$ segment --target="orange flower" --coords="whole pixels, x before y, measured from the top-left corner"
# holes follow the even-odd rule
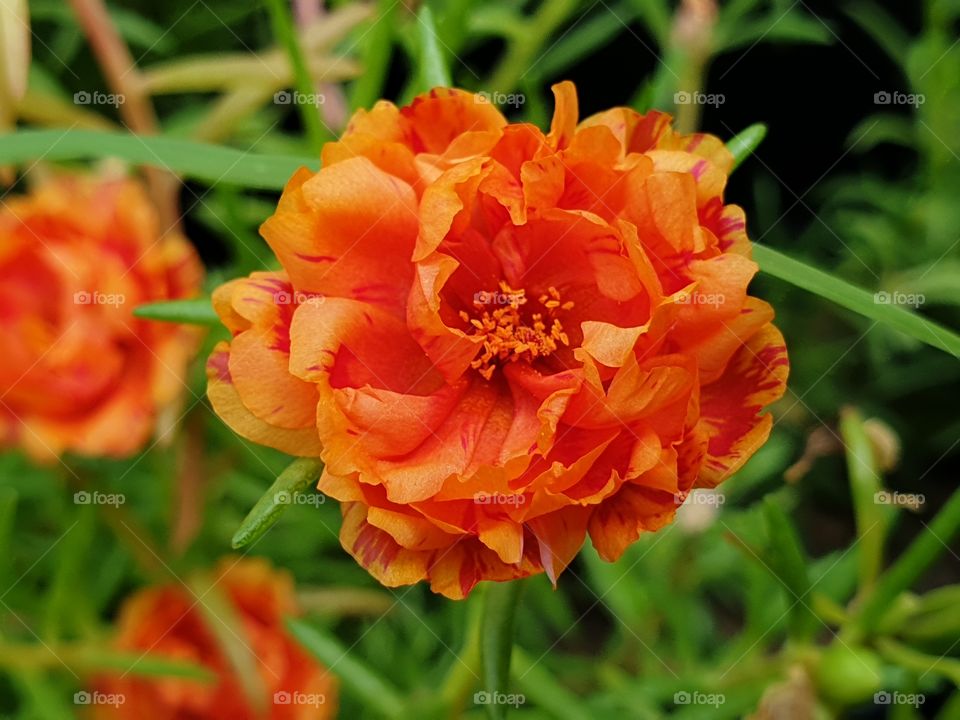
[[[335,679],[297,645],[284,629],[283,618],[296,613],[293,583],[287,574],[275,571],[263,559],[224,558],[210,577],[214,590],[198,599],[181,584],[144,589],[127,599],[121,611],[116,646],[118,650],[190,662],[210,669],[216,676],[215,682],[206,684],[180,678],[137,677],[134,673],[95,678],[89,694],[94,718],[150,720],[252,720],[259,717],[272,720],[319,719],[335,717],[337,702]],[[224,648],[232,643],[249,657],[233,657]],[[217,591],[228,601],[224,613],[212,599]],[[249,675],[243,675],[236,668],[249,668]]]
[[[140,449],[149,438],[159,411],[172,404],[183,390],[183,374],[197,342],[195,330],[134,319],[131,312],[139,303],[189,296],[198,291],[203,271],[191,246],[177,233],[165,233],[141,186],[133,180],[64,176],[45,182],[29,195],[6,199],[0,212],[0,327],[5,341],[0,367],[0,443],[20,445],[36,459],[48,459],[67,450],[91,456],[127,456]]]
[[[342,545],[388,587],[429,580],[433,589],[451,598],[464,598],[479,580],[506,580],[545,571],[554,583],[589,535],[602,558],[613,561],[642,533],[667,525],[692,487],[714,487],[742,465],[767,438],[773,420],[759,411],[784,393],[789,361],[769,305],[746,294],[754,272],[742,209],[722,201],[733,159],[717,137],[675,134],[666,115],[617,108],[579,122],[573,84],[555,86],[557,105],[549,135],[528,124],[508,124],[492,105],[464,91],[436,90],[401,109],[385,102],[355,116],[342,140],[325,146],[321,172],[298,171],[261,231],[284,269],[230,282],[215,292],[215,307],[235,337],[217,348],[208,362],[209,395],[219,415],[242,436],[299,456],[320,456],[326,464],[318,489],[343,502]]]

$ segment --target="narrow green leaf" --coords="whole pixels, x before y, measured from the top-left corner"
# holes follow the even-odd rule
[[[16,490],[10,487],[0,487],[0,557],[6,558],[4,562],[0,564],[0,587],[9,587],[9,582],[14,578],[8,577],[11,566],[9,559],[13,556],[11,545],[13,534],[14,524],[19,496]]]
[[[213,309],[209,298],[166,301],[141,305],[133,310],[134,316],[150,320],[187,324],[211,326],[216,326],[220,324],[219,318]]]
[[[883,560],[883,547],[890,516],[878,502],[878,495],[883,487],[876,464],[873,449],[859,412],[853,408],[843,408],[840,418],[840,429],[844,442],[848,473],[859,540],[858,547],[859,581],[861,589],[872,586],[880,572]]]
[[[517,580],[500,583],[492,583],[485,589],[484,608],[481,623],[481,662],[483,686],[482,691],[491,702],[486,702],[487,715],[492,720],[502,720],[506,715],[507,704],[493,701],[497,694],[508,694],[508,689],[511,657],[513,649],[515,617],[522,586]]]
[[[931,320],[897,305],[885,303],[880,293],[874,294],[768,247],[754,243],[753,256],[762,271],[822,297],[868,318],[884,324],[937,349],[942,350],[956,357],[960,357],[960,335]]]
[[[160,677],[174,677],[196,680],[200,682],[213,682],[217,676],[209,669],[189,661],[168,658],[149,653],[118,651],[108,648],[74,644],[51,645],[47,644],[0,643],[0,668],[25,670],[62,669],[67,664],[74,672],[92,674],[105,671],[117,671],[139,676]]]
[[[300,642],[302,646],[316,657],[326,666],[334,669],[344,688],[362,700],[365,708],[376,712],[383,717],[394,718],[401,716],[402,702],[397,691],[365,665],[358,661],[350,651],[332,637],[322,632],[305,621],[291,618],[287,620],[287,626],[294,637]]]
[[[767,497],[763,504],[763,513],[767,534],[770,544],[767,559],[780,582],[789,590],[787,601],[790,608],[789,630],[792,637],[807,637],[817,625],[816,617],[809,606],[811,601],[809,597],[811,583],[806,564],[806,557],[797,532],[791,520],[781,507],[771,497]]]
[[[309,491],[316,483],[323,467],[322,461],[314,458],[297,458],[285,469],[252,509],[232,538],[232,546],[236,549],[244,547],[256,541],[277,522],[280,516],[293,501],[293,497],[297,494]]]
[[[598,13],[572,27],[569,33],[564,35],[546,51],[531,72],[538,79],[556,77],[600,47],[609,44],[614,37],[625,31],[629,31],[630,25],[639,11],[626,0],[622,0],[619,4],[609,8],[609,12]]]
[[[742,131],[729,140],[726,145],[728,150],[734,155],[734,169],[755,152],[756,148],[759,146],[766,136],[768,128],[764,123],[755,123]]]
[[[211,683],[217,680],[216,674],[206,667],[183,660],[174,660],[169,658],[151,654],[117,652],[112,650],[86,649],[77,653],[76,667],[92,672],[110,670],[127,672],[132,675],[150,677],[181,678],[206,683]]]
[[[449,69],[439,44],[439,40],[432,12],[428,5],[424,4],[417,16],[417,25],[419,48],[419,66],[418,70],[420,90],[425,92],[437,87],[450,87],[452,83]]]
[[[899,21],[876,3],[870,2],[856,2],[843,5],[843,11],[857,23],[889,56],[902,70],[907,68],[909,50],[912,44],[912,38],[904,29]]]
[[[956,685],[960,687],[960,660],[947,656],[935,656],[924,653],[888,638],[877,638],[876,645],[881,655],[890,662],[902,668],[925,675],[929,673],[939,675],[946,678]]]
[[[315,96],[315,87],[299,40],[295,30],[288,3],[284,0],[266,0],[274,35],[277,41],[285,50],[293,73],[295,87],[302,101],[295,102],[314,152],[319,155],[325,141],[332,138],[332,134],[324,126],[321,120],[318,106],[306,100]]]
[[[72,130],[24,130],[0,135],[0,165],[24,163],[42,158],[49,162],[83,160],[116,157],[132,163],[154,166],[212,185],[223,183],[258,189],[281,190],[295,171],[303,165],[315,170],[319,168],[319,159],[294,156],[266,155],[203,143],[161,136],[139,136],[132,133],[76,129]]]
[[[513,650],[514,660],[514,676],[518,686],[526,697],[530,698],[552,718],[559,720],[592,720],[597,716],[585,707],[577,696],[561,684],[557,680],[543,665],[536,662],[518,647]]]
[[[891,567],[879,579],[872,592],[862,604],[854,625],[854,632],[866,635],[872,631],[898,595],[912,586],[943,551],[949,547],[953,538],[960,534],[960,488],[953,494],[933,520]]]
[[[377,12],[363,38],[363,46],[362,57],[363,71],[352,84],[350,95],[350,104],[353,109],[361,108],[368,109],[381,97],[389,68],[391,54],[394,46],[393,27],[394,8],[397,4],[396,0],[378,0]]]

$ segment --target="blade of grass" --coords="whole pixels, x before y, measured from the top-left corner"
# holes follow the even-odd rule
[[[28,671],[50,669],[63,669],[64,663],[76,672],[91,674],[106,671],[117,671],[145,677],[175,677],[207,683],[216,680],[216,675],[209,669],[189,661],[172,659],[148,653],[115,651],[107,648],[68,644],[59,645],[10,643],[2,642],[0,646],[0,667]]]
[[[789,591],[787,602],[790,607],[789,630],[791,636],[802,638],[809,637],[818,624],[806,598],[810,594],[811,587],[806,558],[796,529],[788,515],[774,499],[768,496],[764,501],[763,512],[770,548],[767,558],[772,570]]]
[[[878,580],[873,591],[862,604],[852,627],[853,636],[868,636],[899,594],[911,586],[949,545],[951,541],[960,531],[960,488],[953,494],[933,520],[889,569]]]
[[[560,720],[591,720],[597,716],[586,708],[578,697],[557,681],[545,667],[537,663],[528,655],[519,648],[514,648],[514,676],[521,690],[551,717]]]
[[[855,408],[843,408],[840,417],[840,429],[844,442],[848,472],[859,540],[858,552],[859,580],[861,589],[871,587],[880,573],[883,561],[883,547],[890,516],[878,502],[877,495],[882,489],[882,483],[877,468],[873,450],[860,414]]]
[[[209,144],[161,136],[141,137],[130,133],[75,129],[71,130],[24,130],[0,135],[0,165],[21,163],[42,158],[47,161],[69,161],[117,157],[132,163],[161,167],[183,176],[213,185],[221,183],[238,185],[255,189],[281,190],[294,172],[303,165],[317,171],[320,160],[306,157],[258,154]]]
[[[370,108],[381,97],[387,74],[391,55],[394,47],[392,23],[397,2],[393,0],[380,0],[377,7],[377,13],[366,33],[362,57],[363,71],[352,85],[350,96],[351,109]]]
[[[274,35],[277,41],[286,51],[294,75],[294,87],[304,99],[314,96],[315,89],[298,36],[294,28],[293,21],[285,0],[266,0]],[[320,154],[323,144],[333,136],[323,125],[318,108],[311,102],[295,102],[309,139],[311,147],[316,155]]]
[[[251,510],[233,536],[232,545],[236,550],[254,542],[270,529],[293,500],[293,496],[310,490],[319,478],[323,466],[322,462],[314,458],[297,458],[286,468]]]
[[[327,667],[336,668],[336,674],[346,690],[350,691],[364,702],[366,708],[388,718],[395,718],[400,716],[402,709],[401,699],[398,693],[385,681],[364,665],[355,659],[349,650],[332,637],[322,632],[305,621],[291,618],[287,620],[287,626],[295,638]]]
[[[886,325],[937,349],[942,350],[956,357],[960,357],[960,335],[933,321],[899,306],[884,303],[871,293],[803,262],[799,261],[771,248],[753,243],[753,258],[766,273],[831,301],[858,314]]]

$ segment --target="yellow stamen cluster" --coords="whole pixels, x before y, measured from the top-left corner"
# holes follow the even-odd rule
[[[491,378],[498,362],[515,362],[521,358],[531,363],[535,358],[548,356],[557,350],[560,344],[569,346],[569,339],[556,315],[558,311],[571,309],[574,305],[572,301],[562,302],[559,292],[553,286],[537,299],[545,312],[531,313],[528,325],[520,314],[520,307],[528,302],[524,290],[515,290],[502,280],[499,285],[500,291],[478,293],[477,298],[490,299],[499,306],[491,310],[485,302],[475,299],[474,306],[482,314],[477,318],[462,310],[459,316],[472,327],[472,335],[484,336],[483,351],[471,364],[487,381]]]

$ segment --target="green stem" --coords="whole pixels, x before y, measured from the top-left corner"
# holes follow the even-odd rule
[[[316,92],[299,39],[296,33],[290,13],[283,0],[266,0],[274,33],[278,43],[286,50],[294,76],[294,87],[304,99],[312,97]],[[313,151],[319,155],[323,145],[332,135],[324,129],[318,109],[311,102],[294,102],[299,111]]]
[[[481,668],[481,653],[480,649],[482,620],[484,616],[484,604],[487,588],[482,585],[476,589],[468,602],[466,635],[462,648],[450,668],[442,684],[440,693],[444,706],[449,709],[449,717],[461,717],[470,691],[476,686]]]
[[[507,52],[486,85],[489,90],[506,93],[516,88],[523,77],[533,70],[543,45],[547,40],[578,5],[574,0],[546,0],[529,22],[524,32],[519,32],[511,37]]]
[[[483,686],[487,702],[485,704],[489,720],[502,720],[506,714],[507,703],[499,702],[499,696],[507,693],[514,636],[514,629],[516,613],[523,584],[514,580],[501,583],[493,583],[487,588],[481,622],[480,650]]]
[[[859,412],[853,408],[843,408],[840,418],[840,429],[846,450],[847,467],[859,540],[858,552],[859,584],[862,591],[873,586],[882,568],[884,539],[886,534],[887,517],[882,506],[878,504],[877,495],[882,488],[872,446]]]
[[[852,638],[868,636],[900,593],[908,589],[949,545],[952,540],[960,531],[960,488],[953,494],[934,519],[878,581],[872,592],[863,603],[851,629]]]

